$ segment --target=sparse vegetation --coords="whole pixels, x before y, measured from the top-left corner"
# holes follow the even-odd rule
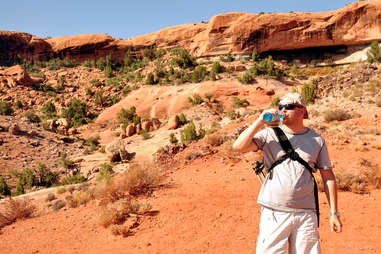
[[[0,115],[10,115],[14,112],[13,111],[11,104],[5,101],[0,100]]]
[[[82,125],[87,123],[86,119],[87,111],[87,107],[86,103],[81,101],[81,100],[74,98],[70,100],[70,104],[68,108],[62,110],[62,116],[68,120],[70,124],[70,127],[78,127]]]
[[[11,195],[11,193],[10,189],[5,180],[3,176],[0,175],[0,199],[2,195],[3,196],[7,196]]]
[[[181,132],[181,142],[184,143],[193,141],[198,140],[204,137],[205,135],[205,130],[203,129],[201,125],[200,126],[198,132],[196,129],[195,125],[193,121],[191,121]]]
[[[344,109],[336,108],[338,109],[334,109],[328,110],[324,112],[323,113],[324,120],[327,122],[336,121],[342,121],[347,120],[351,118],[352,118],[350,114],[346,111]]]
[[[233,98],[233,107],[235,108],[246,107],[250,105],[250,103],[245,99],[241,99],[235,96]]]
[[[378,41],[374,41],[370,44],[370,48],[367,52],[367,60],[372,63],[375,62],[380,62],[381,60],[381,52],[380,48],[379,43]]]
[[[193,94],[192,97],[188,97],[188,101],[193,105],[198,105],[204,102],[202,98],[199,94]]]
[[[35,213],[37,210],[36,206],[32,204],[30,200],[26,198],[24,199],[18,199],[8,198],[2,205],[2,211],[0,211],[0,229],[15,222],[18,219],[28,218],[33,217]]]

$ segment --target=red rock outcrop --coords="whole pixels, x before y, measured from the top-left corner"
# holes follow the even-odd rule
[[[381,40],[381,1],[359,1],[336,11],[317,13],[288,13],[268,14],[228,13],[212,17],[209,23],[186,24],[164,29],[150,34],[140,36],[127,40],[116,39],[107,35],[93,35],[89,34],[54,38],[46,40],[24,33],[0,31],[0,62],[12,60],[18,55],[22,58],[43,60],[49,57],[72,57],[81,61],[87,59],[94,59],[104,55],[112,54],[115,60],[121,62],[125,53],[129,49],[136,54],[140,54],[141,49],[155,45],[160,48],[183,47],[189,50],[197,56],[214,56],[228,53],[235,54],[246,54],[256,50],[257,52],[298,49],[315,47],[365,44],[375,40]]]
[[[4,70],[0,70],[0,89],[1,87],[5,88],[9,87],[13,87],[17,85],[27,86],[40,83],[44,80],[41,78],[31,78],[27,72],[24,66],[20,65],[16,65]]]

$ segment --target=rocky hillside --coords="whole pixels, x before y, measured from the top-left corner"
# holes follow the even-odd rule
[[[181,25],[164,29],[150,34],[140,36],[125,40],[117,39],[107,35],[88,34],[44,39],[25,33],[0,31],[0,63],[14,62],[18,58],[25,60],[40,60],[44,61],[53,58],[71,58],[81,61],[88,59],[97,59],[111,54],[117,62],[122,62],[127,50],[131,50],[134,55],[141,55],[144,48],[167,48],[182,47],[190,51],[193,55],[202,56],[216,56],[229,53],[234,55],[241,54],[250,54],[254,51],[261,52],[290,50],[323,47],[332,47],[339,46],[341,51],[349,52],[347,46],[368,44],[372,41],[381,39],[380,21],[381,7],[381,1],[360,1],[349,5],[339,10],[321,13],[281,13],[277,14],[271,13],[264,14],[242,13],[230,13],[213,16],[209,22]]]

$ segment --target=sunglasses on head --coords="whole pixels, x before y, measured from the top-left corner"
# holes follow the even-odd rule
[[[280,105],[278,106],[279,110],[282,110],[284,108],[287,110],[292,110],[296,108],[297,106],[297,108],[301,108],[304,106],[293,104],[283,104],[285,105]]]

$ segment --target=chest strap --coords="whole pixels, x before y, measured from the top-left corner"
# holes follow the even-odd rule
[[[273,127],[273,129],[279,141],[282,148],[286,153],[286,154],[281,157],[273,163],[269,169],[267,171],[269,175],[269,179],[271,180],[273,176],[273,169],[284,161],[289,158],[294,161],[297,161],[305,167],[310,173],[312,177],[314,184],[314,191],[315,205],[317,217],[318,226],[319,226],[320,218],[319,206],[318,195],[318,187],[315,179],[313,175],[313,170],[309,164],[299,156],[299,155],[293,148],[287,137],[283,131],[278,127]]]

